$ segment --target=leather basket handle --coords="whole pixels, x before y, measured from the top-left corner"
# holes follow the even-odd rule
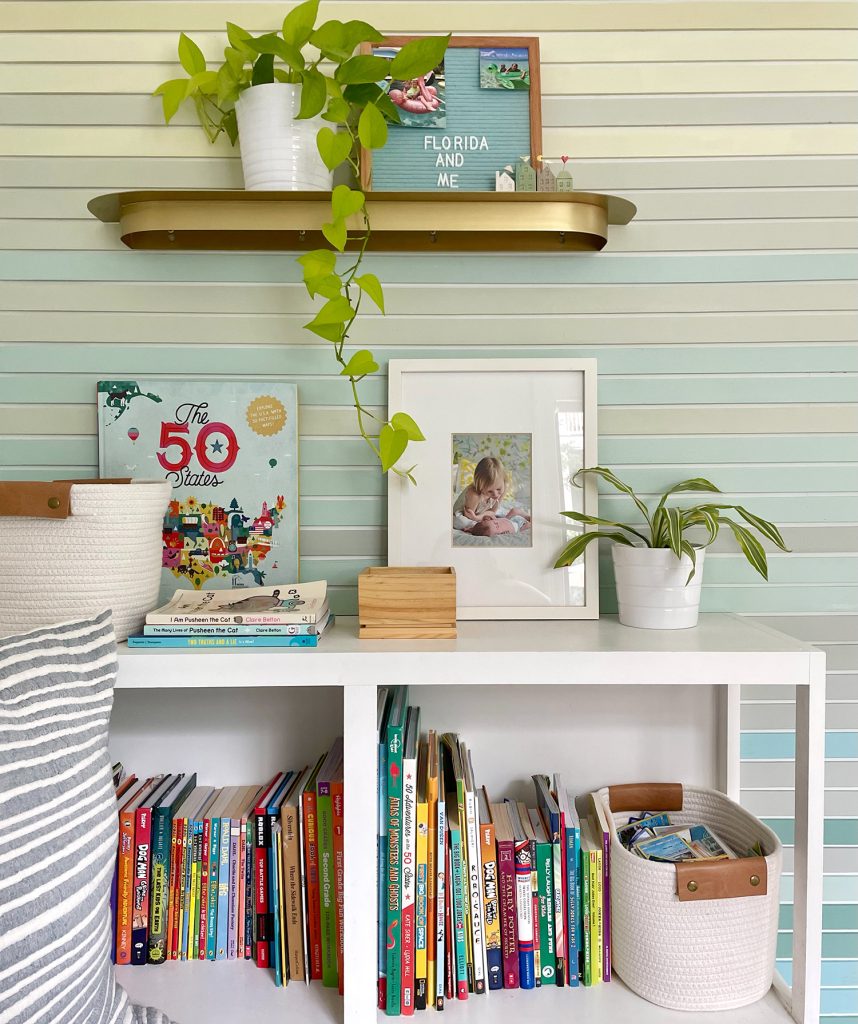
[[[612,812],[647,811],[680,811],[683,806],[683,792],[682,785],[677,783],[636,783],[609,787],[609,804]]]
[[[676,863],[677,897],[684,902],[754,896],[763,896],[767,894],[767,864],[764,856],[713,860],[699,860]]]
[[[113,478],[107,479],[65,480],[51,482],[35,481],[0,482],[0,517],[9,516],[52,519],[66,519],[71,514],[70,505],[71,488],[74,483],[95,484],[130,483],[132,478]]]

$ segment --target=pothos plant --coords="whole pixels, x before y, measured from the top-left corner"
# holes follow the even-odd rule
[[[721,493],[718,487],[701,477],[684,480],[668,488],[660,497],[653,511],[621,480],[609,468],[598,466],[580,469],[572,478],[572,482],[580,486],[579,477],[591,474],[603,480],[632,499],[645,523],[633,525],[608,520],[573,511],[566,511],[561,514],[579,523],[612,528],[585,532],[575,537],[559,555],[554,568],[566,567],[581,555],[589,544],[604,538],[623,545],[665,549],[669,548],[679,558],[686,554],[692,563],[686,586],[696,573],[696,552],[714,542],[722,526],[726,525],[732,532],[742,552],[752,566],[764,579],[768,580],[768,569],[766,553],[754,530],[784,551],[789,551],[777,527],[773,524],[751,513],[742,506],[706,502],[686,508],[669,507],[666,502],[671,495],[686,492],[708,492]],[[690,540],[686,533],[700,526],[707,532],[702,542]],[[735,512],[746,525],[728,516],[723,512]]]
[[[323,126],[317,134],[317,150],[330,172],[346,163],[359,183],[361,145],[367,150],[381,149],[387,141],[387,121],[399,122],[398,110],[379,83],[388,75],[408,82],[428,73],[441,61],[450,36],[417,38],[402,47],[392,60],[355,52],[362,43],[382,42],[384,35],[366,22],[328,20],[316,27],[319,0],[307,0],[288,12],[279,31],[255,36],[234,23],[228,23],[224,60],[217,68],[209,68],[201,49],[183,32],[178,41],[178,57],[187,77],[166,80],[154,92],[162,97],[165,121],[169,122],[184,102],[193,102],[199,121],[212,143],[223,133],[234,146],[239,137],[235,106],[246,88],[278,82],[301,85],[299,120],[320,116],[333,127]],[[316,249],[298,257],[308,295],[325,301],[306,329],[330,343],[342,376],[348,378],[360,434],[379,460],[383,472],[392,471],[414,483],[413,468],[401,469],[396,466],[411,442],[425,439],[411,415],[398,411],[382,421],[361,402],[357,385],[380,368],[368,348],[347,355],[346,344],[365,297],[385,313],[383,287],[375,274],[361,270],[372,232],[367,200],[361,189],[338,183],[331,192],[331,218],[321,229],[330,249]],[[354,250],[354,259],[346,265],[337,256]],[[354,218],[359,217],[360,229],[354,230]]]

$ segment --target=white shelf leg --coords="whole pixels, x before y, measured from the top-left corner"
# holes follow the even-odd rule
[[[720,686],[718,695],[719,739],[718,788],[734,801],[740,802],[740,781],[741,755],[740,751],[741,731],[741,685],[729,683]]]
[[[792,1015],[799,1024],[818,1024],[820,1003],[824,824],[825,714],[825,655],[821,651],[810,654],[809,685],[796,687],[795,820],[795,838]]]
[[[376,1017],[377,956],[376,899],[377,847],[375,823],[377,819],[377,792],[376,685],[350,685],[344,688],[344,768],[345,772],[344,843],[346,853],[344,925],[344,1020],[350,1024],[374,1024]]]

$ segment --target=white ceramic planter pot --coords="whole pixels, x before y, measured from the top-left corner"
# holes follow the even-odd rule
[[[251,87],[243,92],[236,105],[240,149],[246,190],[331,191],[334,175],[327,169],[318,152],[316,141],[318,130],[326,125],[320,116],[311,119],[295,120],[300,108],[301,86],[277,82]]]
[[[705,553],[702,549],[696,552],[696,572],[689,584],[685,584],[692,566],[687,554],[678,559],[670,549],[641,548],[615,544],[612,549],[620,623],[628,626],[657,629],[681,629],[696,626],[698,619]]]

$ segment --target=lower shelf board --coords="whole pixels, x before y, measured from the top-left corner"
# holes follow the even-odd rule
[[[275,987],[271,971],[259,969],[254,964],[224,961],[212,963],[193,962],[169,963],[139,967],[127,966],[116,968],[116,978],[136,1004],[158,1008],[178,1024],[241,1024],[251,1021],[270,1022],[288,1020],[310,1024],[343,1024],[343,1000],[335,989],[325,988],[319,981],[306,986],[303,982],[292,982],[284,989]]]

